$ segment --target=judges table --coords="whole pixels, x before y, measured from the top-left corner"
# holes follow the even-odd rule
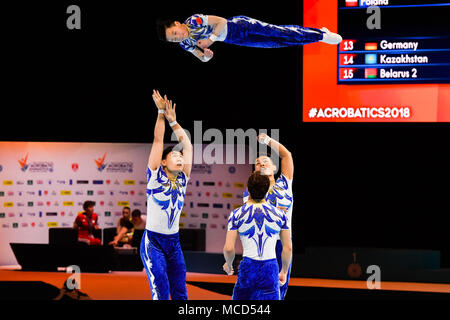
[[[132,247],[114,247],[108,244],[113,238],[115,228],[108,228],[101,230],[96,230],[96,237],[101,238],[103,245],[89,245],[86,243],[78,241],[76,230],[69,228],[49,228],[49,244],[21,243],[9,243],[17,260],[24,271],[57,271],[59,267],[66,267],[71,265],[75,265],[79,266],[82,272],[136,271],[142,271],[143,265],[140,256],[140,242],[143,232],[142,230],[135,230],[135,238],[132,243]],[[180,229],[180,239],[183,250],[205,251],[205,230],[197,229]]]

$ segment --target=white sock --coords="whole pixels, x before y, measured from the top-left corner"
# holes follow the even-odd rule
[[[319,41],[321,41],[328,44],[338,44],[342,41],[342,37],[339,34],[331,32],[326,28],[324,27],[320,29],[320,30],[324,32],[323,35],[323,39]]]

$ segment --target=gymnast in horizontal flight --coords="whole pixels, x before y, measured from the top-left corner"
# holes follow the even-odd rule
[[[190,17],[183,23],[172,20],[157,20],[157,32],[160,40],[179,43],[182,48],[191,53],[204,62],[208,61],[212,58],[214,53],[209,47],[216,41],[220,41],[231,44],[250,47],[267,48],[275,48],[304,45],[309,43],[322,42],[335,45],[342,41],[342,37],[338,34],[330,32],[326,27],[319,29],[294,25],[276,25],[267,23],[245,16],[237,16],[227,19],[217,16],[211,15],[195,14]]]

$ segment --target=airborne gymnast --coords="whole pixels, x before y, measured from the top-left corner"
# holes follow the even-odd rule
[[[217,16],[211,15],[195,14],[190,17],[183,23],[173,20],[157,20],[157,32],[160,40],[179,43],[183,49],[193,54],[203,62],[207,62],[213,57],[214,53],[209,47],[216,41],[221,41],[225,43],[249,47],[268,48],[275,48],[304,45],[310,43],[321,42],[334,45],[338,44],[342,41],[342,37],[338,34],[330,32],[326,27],[319,29],[294,25],[276,25],[267,23],[245,16],[237,16],[227,19]]]

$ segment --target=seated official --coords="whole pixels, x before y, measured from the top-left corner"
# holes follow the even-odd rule
[[[134,211],[133,209],[132,215],[131,213],[132,218],[131,220],[134,226],[134,229],[137,230],[145,230],[146,224],[146,216],[142,215],[140,210],[139,209],[135,209]]]
[[[117,233],[113,240],[108,244],[115,246],[130,246],[132,239],[134,226],[131,220],[130,213],[131,211],[129,207],[124,207],[122,211],[122,217],[119,219],[117,227]]]
[[[98,215],[94,211],[95,202],[91,201],[85,201],[83,205],[84,212],[80,213],[76,218],[74,223],[73,228],[78,230],[78,239],[79,241],[88,243],[90,245],[101,245],[101,240],[94,237],[93,232],[95,229],[99,229],[98,222]]]

